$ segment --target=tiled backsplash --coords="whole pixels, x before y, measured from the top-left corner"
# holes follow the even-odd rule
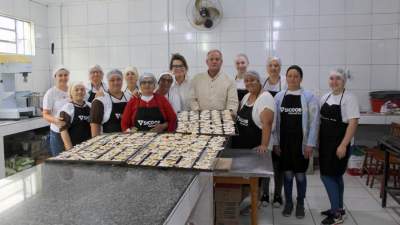
[[[186,17],[186,10],[190,0],[84,0],[64,1],[60,0],[61,4],[50,3],[46,13],[36,8],[33,2],[27,1],[31,6],[30,12],[39,25],[48,21],[38,32],[42,33],[48,30],[48,41],[56,46],[55,55],[50,56],[46,47],[47,35],[43,35],[37,50],[38,64],[35,70],[44,71],[46,62],[52,66],[62,63],[71,68],[72,80],[87,80],[87,67],[97,62],[107,70],[114,67],[122,68],[129,64],[137,66],[141,72],[149,71],[156,74],[167,69],[170,53],[179,52],[187,58],[190,67],[189,74],[193,75],[205,69],[205,54],[209,49],[220,48],[224,54],[224,71],[233,76],[235,72],[233,61],[236,54],[242,52],[249,56],[251,68],[265,74],[266,57],[270,55],[281,56],[283,64],[282,74],[290,64],[298,64],[304,68],[305,74],[303,86],[319,94],[328,92],[327,78],[329,70],[338,67],[346,67],[352,73],[347,87],[358,96],[362,110],[370,110],[368,92],[373,90],[390,89],[400,89],[400,81],[399,32],[400,0],[221,0],[224,16],[219,26],[210,31],[198,31],[189,24]]]

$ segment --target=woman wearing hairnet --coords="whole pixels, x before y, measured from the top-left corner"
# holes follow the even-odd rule
[[[69,88],[70,102],[64,105],[59,113],[59,117],[63,119],[66,124],[62,127],[60,129],[61,136],[66,150],[70,149],[74,146],[83,142],[91,138],[91,133],[89,120],[90,110],[90,103],[85,101],[85,96],[86,92],[85,85],[81,82],[74,82]]]
[[[122,114],[129,99],[122,90],[123,76],[122,71],[115,69],[108,72],[107,76],[109,91],[100,97],[96,97],[92,104],[90,115],[92,138],[98,135],[102,132],[104,133],[121,132],[121,122]]]
[[[165,131],[171,132],[175,130],[177,125],[177,117],[171,105],[165,96],[155,93],[154,93],[156,86],[156,79],[154,75],[149,73],[145,73],[140,77],[139,81],[141,96],[133,96],[126,107],[121,121],[122,131],[126,132],[132,129],[140,131],[150,131],[159,133]]]
[[[168,100],[176,113],[182,111],[181,100],[177,92],[173,91],[171,91],[171,87],[174,82],[174,78],[172,73],[168,72],[164,72],[160,74],[158,82],[158,87],[155,93],[165,96]]]
[[[137,95],[138,93],[138,89],[137,82],[139,78],[139,74],[137,68],[132,66],[127,66],[124,71],[124,78],[126,82],[126,86],[124,92],[125,96],[127,96],[129,100],[133,95]]]
[[[350,156],[350,144],[356,130],[360,116],[358,101],[355,96],[345,89],[345,85],[347,78],[345,71],[342,69],[337,69],[330,72],[329,79],[329,85],[332,90],[321,98],[320,119],[321,117],[319,136],[319,159],[321,179],[327,191],[331,205],[331,209],[321,212],[326,218],[320,223],[325,225],[338,224],[343,222],[343,217],[345,213],[343,206],[343,198],[344,190],[343,175],[346,170],[348,160]]]
[[[95,98],[97,93],[100,93],[102,96],[102,92],[107,92],[107,86],[103,81],[103,76],[104,74],[102,68],[98,65],[96,64],[89,69],[89,78],[90,82],[86,85],[87,99],[88,102],[92,102]]]

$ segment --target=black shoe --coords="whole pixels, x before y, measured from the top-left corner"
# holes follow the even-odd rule
[[[342,224],[344,221],[340,213],[339,215],[335,216],[331,215],[326,217],[321,223],[321,225],[335,225]]]
[[[261,198],[261,202],[263,207],[267,207],[269,204],[270,203],[269,196],[268,194],[263,194]]]
[[[292,213],[293,209],[293,205],[291,203],[290,205],[286,204],[283,211],[282,210],[282,215],[286,217],[290,217]]]
[[[274,208],[279,208],[283,205],[283,201],[281,196],[274,196],[273,202],[272,204]]]
[[[296,213],[296,218],[301,219],[305,217],[305,210],[304,205],[300,204],[297,204],[296,206],[296,210],[295,215]]]
[[[325,210],[327,211],[323,211],[322,210],[321,215],[326,216],[332,216],[331,210]],[[340,215],[341,213],[342,218],[345,218],[346,217],[346,213],[345,209],[339,209]]]

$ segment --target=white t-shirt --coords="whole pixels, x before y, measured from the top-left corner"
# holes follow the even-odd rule
[[[240,90],[246,90],[245,84],[244,83],[244,79],[236,79],[235,81],[237,89]]]
[[[345,91],[341,102],[341,108],[342,120],[344,123],[348,123],[349,119],[360,118],[360,113],[358,101],[356,97],[351,93],[347,91]],[[332,104],[338,105],[340,104],[340,100],[343,94],[335,95],[331,92],[326,94],[321,98],[320,103],[320,107],[322,107],[325,102],[329,105],[334,105]],[[328,98],[329,94],[331,96]]]
[[[270,93],[266,91],[262,93],[261,93],[256,100],[253,105],[252,116],[252,118],[255,124],[261,129],[262,129],[262,124],[260,116],[262,112],[264,109],[268,109],[275,113],[275,103],[274,99]],[[248,99],[251,93],[247,93],[243,98],[241,102],[240,107],[241,109],[246,104]],[[270,141],[268,147],[270,149],[272,149],[272,138],[271,136]],[[273,127],[274,127],[275,122],[274,120],[272,128]]]
[[[44,96],[43,101],[43,108],[44,110],[48,110],[50,111],[52,116],[57,117],[58,115],[59,110],[61,110],[64,105],[69,102],[68,93],[69,92],[63,91],[54,86],[48,90]],[[50,129],[55,132],[59,133],[59,129],[55,124],[51,123],[50,125]]]
[[[284,76],[280,76],[280,77],[279,81],[275,84],[273,84],[273,85],[268,82],[269,81],[269,77],[264,80],[263,85],[263,89],[266,91],[270,91],[279,92],[286,89],[287,88],[286,79]]]

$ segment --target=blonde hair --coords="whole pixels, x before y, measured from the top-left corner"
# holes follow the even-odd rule
[[[73,83],[69,85],[68,93],[72,101],[72,94],[76,86],[83,86],[83,88],[86,88],[83,82],[79,81],[80,82],[71,82]]]

